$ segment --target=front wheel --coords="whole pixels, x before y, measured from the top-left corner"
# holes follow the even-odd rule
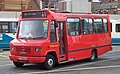
[[[49,70],[53,68],[54,68],[55,64],[55,59],[53,55],[47,55],[45,62],[43,63],[42,64],[43,69]]]
[[[24,64],[25,63],[17,62],[13,61],[13,64],[17,67],[22,67]]]

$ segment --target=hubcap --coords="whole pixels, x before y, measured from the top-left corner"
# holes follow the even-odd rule
[[[95,53],[93,51],[91,58],[93,61],[95,58]]]
[[[53,60],[51,59],[48,60],[48,65],[51,67],[53,64]]]

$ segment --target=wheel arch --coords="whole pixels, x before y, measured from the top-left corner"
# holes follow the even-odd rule
[[[90,52],[95,51],[96,55],[96,58],[98,58],[98,52],[96,48],[95,49],[91,49],[93,50]]]
[[[55,60],[57,64],[58,62],[58,56],[56,52],[54,51],[50,51],[46,53],[46,57],[47,55],[51,55],[55,57]]]

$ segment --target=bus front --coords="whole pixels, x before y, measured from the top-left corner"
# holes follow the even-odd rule
[[[20,67],[24,65],[26,63],[43,63],[43,67],[46,69],[51,69],[54,65],[54,61],[53,56],[49,55],[47,55],[48,50],[49,51],[53,51],[51,50],[50,49],[50,32],[49,25],[51,25],[51,23],[50,23],[52,19],[52,17],[49,17],[48,19],[48,13],[49,15],[48,11],[30,11],[26,12],[22,12],[22,15],[20,16],[19,25],[18,27],[16,39],[15,38],[12,42],[11,40],[10,46],[11,48],[10,53],[10,57],[9,55],[10,59],[14,62],[13,63],[16,67]],[[57,46],[55,50],[59,49],[57,48]],[[55,34],[54,36],[56,36]],[[52,57],[52,61],[51,59]],[[45,62],[46,61],[48,62]]]

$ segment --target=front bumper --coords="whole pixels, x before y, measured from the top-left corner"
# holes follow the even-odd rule
[[[11,55],[9,56],[10,60],[17,62],[26,63],[41,63],[45,61],[46,57],[32,57],[20,56]]]

